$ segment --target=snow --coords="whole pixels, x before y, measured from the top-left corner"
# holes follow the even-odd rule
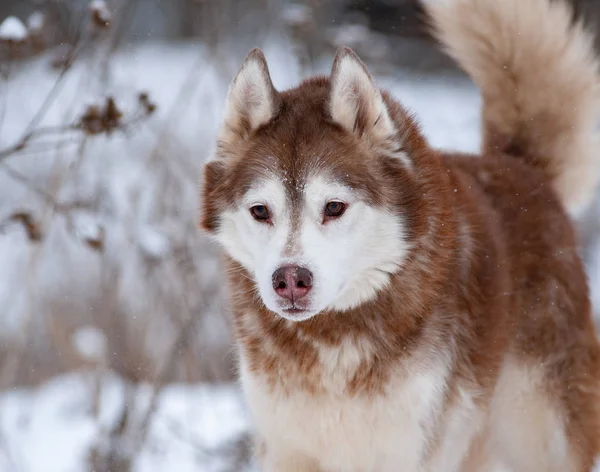
[[[45,17],[43,13],[39,11],[36,11],[29,16],[27,20],[27,27],[30,32],[36,33],[41,31],[44,26],[45,22]]]
[[[118,423],[123,408],[127,407],[134,422],[147,407],[152,391],[149,385],[136,386],[132,395],[127,395],[127,386],[123,380],[109,373],[101,378],[98,410],[93,403],[93,380],[88,373],[75,373],[59,377],[36,389],[27,390],[19,389],[0,395],[0,472],[36,471],[53,472],[82,472],[89,469],[88,455],[94,446],[101,447],[106,440],[106,433]],[[133,465],[132,472],[160,472],[166,470],[175,470],[179,472],[225,472],[230,467],[231,455],[215,450],[229,442],[243,438],[248,428],[248,422],[240,395],[233,385],[210,386],[169,385],[160,394],[148,434]]]
[[[338,28],[334,36],[333,41],[334,45],[338,47],[346,46],[350,47],[354,47],[359,44],[368,40],[372,33],[366,25],[358,24],[350,24]]]
[[[89,5],[89,9],[93,11],[104,11],[109,9],[105,0],[92,0]]]
[[[169,253],[173,250],[170,242],[168,236],[156,228],[149,225],[144,225],[139,228],[138,237],[140,247],[145,254],[154,259],[162,259],[169,255]]]
[[[84,358],[89,361],[102,362],[106,356],[107,344],[106,337],[102,331],[96,327],[92,326],[84,326],[77,329],[72,336],[73,345],[78,353]]]
[[[284,22],[290,25],[300,25],[308,23],[311,20],[313,11],[311,9],[308,5],[298,4],[291,4],[285,6],[281,14],[281,17]]]
[[[0,40],[17,42],[21,42],[26,40],[28,34],[27,29],[21,20],[16,17],[12,16],[8,16],[0,25]]]
[[[111,14],[107,4],[105,0],[92,0],[89,5],[89,9],[96,18],[101,22],[107,24],[111,21]]]
[[[72,221],[75,233],[84,241],[89,242],[102,242],[104,235],[104,229],[102,225],[95,216],[84,213],[80,213],[73,216]]]

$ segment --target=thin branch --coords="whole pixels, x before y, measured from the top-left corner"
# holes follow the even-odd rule
[[[153,383],[152,394],[149,407],[148,407],[139,427],[140,435],[137,445],[139,451],[145,442],[149,429],[150,423],[158,405],[158,398],[164,386],[169,380],[182,352],[188,344],[190,336],[193,332],[197,318],[191,315],[188,318],[181,327],[177,338],[172,345],[166,361]]]
[[[76,125],[65,125],[67,126],[47,127],[35,129],[24,134],[22,138],[16,143],[4,149],[0,149],[0,161],[3,161],[12,155],[23,151],[31,141],[41,137],[67,133],[70,132],[79,130],[81,128]]]
[[[38,110],[27,127],[20,141],[24,142],[30,140],[30,135],[34,133],[37,127],[45,117],[47,112],[61,90],[62,85],[67,73],[70,69],[77,54],[73,53],[64,64],[57,79]]]

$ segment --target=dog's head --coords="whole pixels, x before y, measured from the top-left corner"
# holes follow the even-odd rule
[[[285,92],[277,92],[272,84],[265,58],[259,50],[252,51],[242,65],[229,90],[224,121],[219,135],[216,156],[206,165],[204,178],[202,227],[213,235],[232,259],[238,262],[253,280],[264,305],[272,311],[290,320],[304,320],[326,310],[345,311],[373,299],[403,265],[411,248],[412,224],[419,207],[420,191],[417,184],[418,160],[426,146],[413,120],[399,105],[376,87],[368,71],[352,51],[344,48],[336,55],[331,76],[309,79],[296,88]]]

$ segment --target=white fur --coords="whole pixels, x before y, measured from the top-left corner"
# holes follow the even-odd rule
[[[400,267],[409,248],[404,237],[404,225],[401,217],[372,206],[361,200],[355,192],[335,181],[319,176],[312,177],[305,186],[299,221],[292,221],[291,207],[282,182],[275,176],[269,179],[258,182],[246,195],[238,208],[223,214],[217,238],[231,257],[241,263],[255,278],[261,298],[268,308],[284,317],[298,321],[306,319],[328,308],[343,311],[359,305],[375,297]],[[284,310],[288,302],[277,295],[272,286],[272,275],[278,268],[290,264],[305,267],[313,273],[313,287],[308,296],[309,306],[304,314],[289,316]],[[343,201],[348,205],[345,214],[338,219],[323,223],[323,208],[331,200]],[[248,209],[257,204],[268,206],[272,219],[272,225],[254,221]]]
[[[480,408],[475,404],[473,393],[459,388],[458,400],[449,410],[445,416],[440,443],[428,461],[426,470],[432,471],[457,472],[462,470],[462,465],[466,456],[469,452],[473,440],[479,431],[483,422],[484,415]]]
[[[266,455],[263,459],[265,472],[281,472],[295,470],[304,472],[323,471],[359,471],[398,472],[402,470],[417,472],[422,470],[421,465],[431,433],[430,429],[441,413],[445,386],[449,370],[448,357],[441,354],[427,360],[420,353],[396,368],[384,394],[376,395],[359,394],[352,396],[339,391],[339,387],[322,395],[311,394],[299,388],[289,395],[277,387],[273,390],[262,377],[250,373],[242,355],[241,376],[246,398],[252,411],[259,436],[266,444]],[[352,343],[347,339],[340,358],[333,360],[332,353],[323,352],[320,358],[325,369],[338,365],[337,375],[346,370],[349,379],[353,372],[355,355],[351,351]],[[312,469],[309,464],[319,464]]]
[[[221,222],[216,238],[232,258],[236,260],[241,264],[255,277],[265,273],[266,269],[275,265],[278,258],[278,253],[282,252],[287,236],[286,230],[289,225],[289,215],[285,214],[286,202],[286,196],[284,186],[276,179],[258,181],[235,210],[226,211],[221,214]],[[275,223],[273,227],[255,221],[250,212],[251,207],[260,204],[268,204]]]
[[[570,448],[564,427],[564,420],[558,413],[558,408],[550,403],[544,391],[545,387],[542,382],[542,370],[536,366],[527,365],[508,355],[497,384],[491,406],[489,435],[487,447],[496,462],[502,462],[508,470],[521,471],[574,472],[578,469],[569,452]]]

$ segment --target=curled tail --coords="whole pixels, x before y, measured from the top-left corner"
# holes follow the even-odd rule
[[[600,109],[600,90],[598,84],[598,60],[594,52],[593,39],[580,22],[574,22],[571,7],[562,0],[422,0],[436,33],[448,52],[471,77],[481,90],[483,102],[484,153],[502,152],[520,156],[533,165],[544,168],[553,180],[555,189],[567,210],[575,216],[583,211],[592,198],[600,175],[600,147],[595,147],[595,128]]]

